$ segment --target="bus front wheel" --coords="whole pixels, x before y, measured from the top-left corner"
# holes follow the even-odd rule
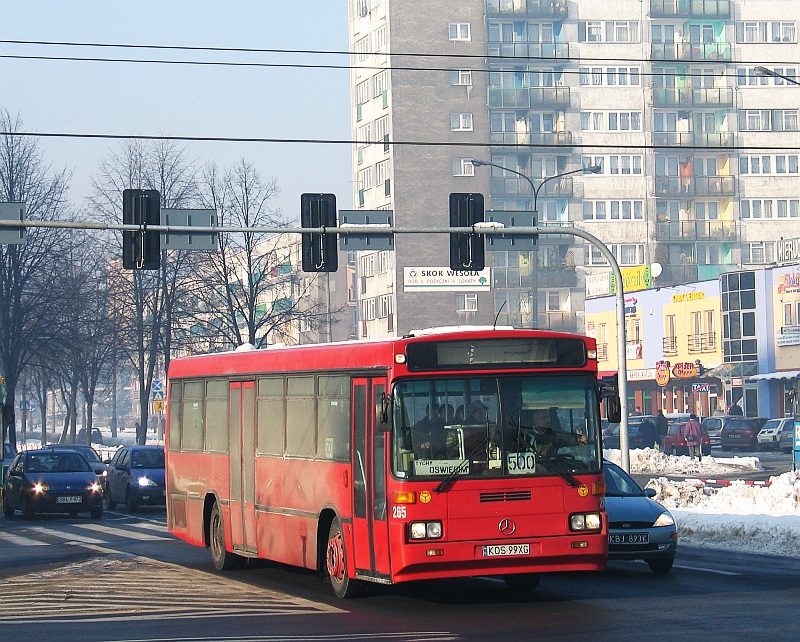
[[[230,570],[238,568],[242,566],[244,558],[234,553],[227,551],[225,541],[225,535],[224,520],[218,505],[214,504],[210,516],[210,549],[213,564],[217,570]]]
[[[356,596],[360,591],[360,581],[348,578],[347,569],[347,554],[341,522],[337,516],[330,526],[326,551],[326,571],[335,595],[340,598],[348,598]]]

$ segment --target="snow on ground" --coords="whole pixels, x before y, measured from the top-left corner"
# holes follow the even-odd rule
[[[727,486],[720,486],[702,481],[741,473],[744,480],[751,471],[763,470],[757,457],[716,458],[708,455],[700,461],[691,459],[687,456],[671,456],[652,449],[630,450],[630,469],[633,474],[656,475],[645,485],[656,490],[656,500],[670,510],[678,525],[680,543],[691,546],[736,550],[783,556],[800,557],[800,471],[790,472],[770,478],[770,486],[749,484],[735,479]],[[620,464],[620,450],[604,450],[605,459]],[[666,476],[686,478],[678,482]]]

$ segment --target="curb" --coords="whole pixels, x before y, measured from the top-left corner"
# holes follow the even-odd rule
[[[733,480],[702,479],[686,479],[683,481],[696,481],[705,484],[710,484],[722,486],[729,486],[733,484],[740,484],[758,486],[763,486],[767,487],[771,485],[772,481]]]

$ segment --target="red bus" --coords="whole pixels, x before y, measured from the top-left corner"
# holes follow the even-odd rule
[[[595,339],[553,332],[501,329],[425,331],[402,338],[217,353],[172,360],[168,376],[167,517],[169,531],[191,544],[208,547],[217,570],[236,568],[248,558],[262,558],[319,571],[340,598],[354,595],[369,581],[387,584],[432,578],[502,575],[510,589],[533,589],[541,572],[603,570],[607,557],[607,522],[604,510],[600,410],[603,387],[598,383]]]

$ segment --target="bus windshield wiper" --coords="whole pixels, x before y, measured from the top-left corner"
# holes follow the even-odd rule
[[[443,492],[447,487],[463,469],[464,465],[469,463],[481,447],[488,442],[488,432],[470,451],[464,459],[433,489],[435,493]]]
[[[545,461],[546,465],[552,469],[557,474],[565,480],[573,488],[579,487],[580,483],[570,472],[565,464],[567,460],[556,455],[557,456],[546,458]]]

